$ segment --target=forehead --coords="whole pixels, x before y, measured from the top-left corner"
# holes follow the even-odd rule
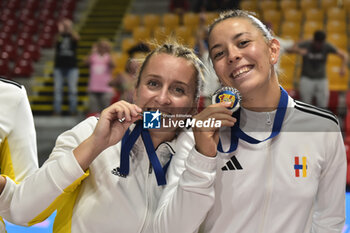
[[[212,30],[210,34],[209,40],[210,39],[214,39],[222,37],[227,38],[227,36],[231,36],[240,33],[244,32],[248,32],[249,34],[256,35],[260,34],[261,35],[260,31],[249,19],[240,17],[235,17],[233,18],[229,18],[222,21],[216,24]]]
[[[193,64],[189,61],[184,58],[175,56],[169,54],[161,53],[159,54],[155,54],[150,57],[148,63],[144,69],[142,76],[150,75],[162,77],[163,78],[172,79],[186,83],[188,83],[194,78],[195,68]]]

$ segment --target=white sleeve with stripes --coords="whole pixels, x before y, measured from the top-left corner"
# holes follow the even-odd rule
[[[196,232],[207,213],[214,203],[214,189],[213,185],[216,174],[216,159],[205,156],[196,151],[194,147],[193,138],[188,137],[182,138],[177,139],[181,142],[182,149],[176,150],[176,153],[171,162],[168,173],[168,183],[161,197],[154,222],[154,232],[159,233],[167,232],[167,233],[190,232]]]

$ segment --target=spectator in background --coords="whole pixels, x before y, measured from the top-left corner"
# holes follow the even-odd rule
[[[140,66],[139,62],[135,59],[132,58],[127,61],[124,71],[118,74],[117,74],[116,78],[111,81],[110,85],[115,88],[116,92],[118,93],[119,99],[120,100],[124,100],[128,102],[133,102],[133,97],[134,89],[136,85],[136,80],[137,72]]]
[[[328,106],[329,97],[329,93],[328,82],[326,74],[326,66],[327,58],[328,54],[335,54],[342,59],[342,64],[340,70],[340,75],[344,76],[348,59],[348,55],[343,51],[326,41],[326,34],[322,31],[318,30],[314,32],[313,40],[308,40],[298,43],[293,46],[292,51],[303,56],[302,63],[301,76],[299,84],[299,88],[300,96],[302,101],[311,104],[314,96],[316,99],[316,106],[324,108]]]
[[[1,187],[7,182],[15,184],[15,182],[21,182],[26,177],[38,169],[37,147],[36,142],[36,135],[33,117],[25,88],[21,85],[17,83],[0,77],[0,153],[0,168],[1,174],[0,179]],[[0,195],[0,201],[3,205],[0,205],[0,215],[9,208],[10,202],[12,198],[13,190],[9,184],[6,190],[7,195]],[[6,232],[4,223],[0,216],[0,232]],[[0,193],[3,191],[0,187]],[[11,219],[6,220],[11,221]]]
[[[69,93],[69,113],[74,116],[77,112],[77,85],[79,74],[77,63],[77,49],[79,37],[78,33],[73,29],[72,21],[65,18],[60,20],[58,24],[58,28],[59,34],[57,38],[56,45],[55,60],[53,76],[54,74],[54,115],[61,115],[61,109],[64,81],[66,80],[68,85]]]
[[[182,25],[183,23],[183,17],[184,13],[190,10],[190,4],[188,0],[171,0],[169,6],[169,12],[176,14],[179,16],[179,24]]]
[[[133,95],[135,84],[136,86],[135,80],[140,64],[137,58],[141,56],[141,58],[146,56],[150,51],[149,45],[143,42],[141,42],[131,47],[127,52],[129,57],[129,58],[126,64],[123,72],[117,74],[115,78],[111,81],[110,85],[114,88],[116,92],[113,98],[113,103],[120,100],[124,100],[129,102],[133,102]]]
[[[89,108],[90,113],[100,113],[102,110],[110,105],[110,102],[113,95],[113,88],[109,84],[111,80],[113,71],[114,65],[111,54],[112,50],[112,47],[109,41],[105,39],[100,39],[97,43],[93,45],[91,53],[85,62],[90,68],[90,76],[88,88],[89,96]]]
[[[131,47],[127,52],[130,58],[136,57],[134,56],[138,53],[146,53],[150,52],[150,48],[149,47],[146,43],[142,42],[139,43]]]

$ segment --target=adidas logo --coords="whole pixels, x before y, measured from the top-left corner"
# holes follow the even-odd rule
[[[117,176],[119,176],[125,178],[126,178],[126,176],[120,173],[120,168],[118,167],[113,169],[112,169],[111,173]]]
[[[226,165],[223,167],[222,168],[223,171],[232,170],[243,170],[242,166],[241,165],[235,156],[232,156],[230,160],[227,163],[226,161]]]

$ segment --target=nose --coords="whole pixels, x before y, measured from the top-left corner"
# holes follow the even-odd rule
[[[171,103],[171,102],[170,94],[167,88],[162,88],[156,96],[155,101],[160,105],[167,105]]]
[[[239,49],[234,48],[230,47],[232,48],[229,48],[228,53],[229,53],[228,55],[228,59],[227,59],[229,64],[235,63],[236,62],[240,60],[241,59],[241,55],[238,50]]]

